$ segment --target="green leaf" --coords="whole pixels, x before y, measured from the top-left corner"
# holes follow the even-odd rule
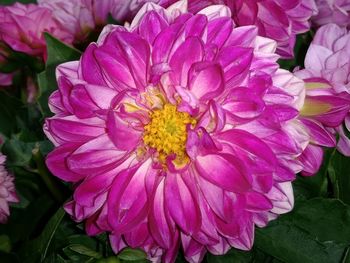
[[[228,262],[243,263],[247,263],[252,262],[254,256],[253,252],[248,252],[242,251],[235,249],[231,249],[229,252],[224,255],[220,256],[213,255],[208,253],[207,257],[207,261],[210,263],[223,263]]]
[[[111,257],[100,259],[97,261],[95,262],[98,263],[120,263],[120,259],[119,261],[118,257],[112,256]]]
[[[73,47],[67,45],[59,40],[48,33],[44,33],[45,38],[47,46],[48,54],[48,58],[46,64],[46,66],[56,66],[61,63],[68,61],[76,60],[80,58],[81,52]]]
[[[46,64],[46,70],[40,73],[37,78],[39,85],[39,103],[44,116],[49,116],[50,112],[48,106],[48,99],[50,95],[53,91],[57,89],[57,86],[55,72],[57,66],[62,63],[79,59],[81,55],[80,51],[73,47],[69,46],[47,33],[44,33],[45,38],[47,46],[48,58]]]
[[[293,183],[294,196],[298,200],[302,200],[309,199],[317,197],[326,197],[329,195],[328,190],[328,168],[332,154],[335,150],[330,148],[325,150],[322,164],[317,174],[312,176],[304,176],[298,175],[296,180]]]
[[[350,245],[350,207],[337,200],[317,198],[302,202],[296,206],[293,212],[282,216],[277,220],[271,222],[268,227],[261,229],[257,229],[255,244],[258,248],[282,261],[289,263],[299,262],[318,263],[336,263],[341,262],[345,253]]]
[[[11,250],[11,243],[10,238],[6,235],[0,235],[0,251],[6,252],[10,252]]]
[[[97,259],[98,259],[102,257],[102,255],[94,250],[91,249],[83,245],[77,244],[72,245],[68,246],[71,250],[83,255]]]
[[[7,156],[7,165],[10,166],[24,166],[28,165],[29,161],[31,160],[32,154],[32,150],[34,147],[35,143],[25,143],[19,140],[15,139],[10,139],[12,140],[6,140],[4,144],[2,149],[3,153]]]
[[[0,91],[0,132],[8,137],[10,137],[10,135],[16,131],[17,127],[16,122],[15,120],[16,116],[23,105],[22,105],[21,101],[16,98],[11,96],[7,93],[4,91]]]
[[[136,249],[126,248],[122,250],[118,255],[119,258],[126,261],[135,261],[146,260],[147,256],[145,252],[139,249]]]
[[[335,150],[331,158],[330,164],[328,168],[329,175],[331,180],[335,197],[350,205],[350,158],[345,156],[336,151]]]
[[[65,212],[61,206],[49,221],[45,227],[43,231],[39,237],[36,241],[40,249],[41,253],[41,261],[42,259],[43,261],[46,256],[53,237],[55,233],[65,214]]]

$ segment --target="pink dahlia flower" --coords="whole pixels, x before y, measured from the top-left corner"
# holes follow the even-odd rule
[[[304,100],[304,83],[289,72],[278,68],[275,41],[258,36],[256,26],[234,27],[229,8],[217,5],[207,8],[195,15],[186,12],[185,2],[181,1],[166,9],[152,3],[145,4],[128,27],[106,26],[97,43],[90,44],[80,60],[62,64],[57,69],[58,90],[51,95],[49,103],[55,116],[46,120],[44,131],[57,148],[47,156],[47,166],[58,178],[75,183],[74,199],[65,206],[66,211],[77,221],[86,220],[86,230],[90,236],[107,230],[115,253],[126,246],[143,248],[151,261],[174,262],[180,243],[189,262],[200,262],[207,250],[214,254],[225,254],[231,246],[248,251],[253,245],[255,225],[262,227],[280,214],[290,211],[293,206],[293,194],[291,182],[302,168],[298,158],[309,143],[309,136],[296,119]]]
[[[350,27],[350,0],[316,0],[316,2],[319,12],[316,16],[314,16],[312,20],[315,25],[320,26],[325,25],[330,23],[334,23],[342,27]]]
[[[107,17],[109,12],[112,7],[112,0],[77,0],[73,1],[59,0],[38,0],[38,5],[52,10],[53,17],[74,37],[75,41],[79,42],[84,40],[91,31],[95,29],[99,25],[105,25],[107,21]]]
[[[309,130],[313,144],[309,146],[314,150],[309,155],[305,156],[310,165],[313,161],[315,156],[323,154],[320,148],[315,145],[321,146],[334,147],[336,143],[335,133],[338,132],[340,136],[338,144],[338,149],[345,155],[350,156],[350,141],[343,131],[343,123],[345,118],[345,125],[349,131],[350,125],[350,116],[349,112],[350,106],[350,40],[350,35],[348,31],[334,24],[330,24],[320,28],[317,32],[307,52],[305,60],[305,68],[294,73],[306,82],[306,96],[305,103],[301,111],[302,121]]]
[[[26,53],[30,55],[41,56],[45,58],[46,54],[46,47],[43,33],[47,32],[67,43],[71,43],[73,39],[70,37],[69,33],[62,29],[60,25],[53,19],[51,10],[33,4],[23,5],[25,4],[16,3],[11,6],[0,6],[0,40],[4,42],[14,50]]]
[[[189,2],[189,8],[191,12],[196,12],[204,7],[215,4],[225,4],[230,7],[232,13],[232,17],[237,25],[241,26],[248,25],[255,25],[258,27],[260,35],[276,40],[278,44],[277,51],[278,54],[285,58],[293,58],[293,51],[297,34],[303,33],[308,31],[310,27],[310,18],[317,13],[317,8],[314,0],[258,0],[238,0],[234,1],[230,0],[194,0]]]
[[[14,180],[13,176],[6,171],[5,166],[6,157],[0,153],[0,223],[4,224],[5,223],[7,222],[7,219],[10,214],[9,206],[9,202],[17,202],[19,201],[15,191],[15,186],[13,180]]]

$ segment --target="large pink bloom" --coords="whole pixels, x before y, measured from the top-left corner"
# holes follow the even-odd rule
[[[350,25],[350,1],[348,0],[316,0],[316,3],[319,10],[319,12],[313,19],[314,24],[318,26],[327,25],[325,24],[333,23],[337,24],[340,26],[345,27],[349,27]]]
[[[10,215],[9,204],[9,202],[17,202],[19,201],[15,191],[15,186],[13,180],[14,180],[13,176],[6,171],[5,165],[6,157],[0,153],[0,223],[6,223],[9,215]]]
[[[349,131],[350,125],[350,94],[350,34],[346,29],[342,29],[333,23],[320,28],[317,32],[308,50],[305,60],[305,69],[295,72],[296,75],[303,79],[306,83],[306,98],[305,103],[301,112],[302,121],[309,130],[313,144],[309,148],[306,152],[305,159],[310,166],[309,171],[315,170],[320,164],[320,158],[315,158],[315,156],[322,156],[322,152],[321,148],[316,146],[334,147],[336,143],[335,133],[338,132],[340,136],[338,144],[338,149],[345,155],[350,156],[350,141],[345,134],[343,128],[343,122],[345,118],[345,125]],[[314,161],[319,159],[318,164]],[[313,165],[314,169],[310,169]]]
[[[11,6],[0,6],[0,40],[4,42],[14,50],[26,53],[30,55],[41,56],[45,58],[46,54],[46,47],[43,33],[47,32],[67,43],[71,43],[73,39],[71,37],[69,33],[62,29],[58,22],[53,19],[52,14],[50,10],[33,4],[23,5],[25,4],[16,3]]]
[[[317,8],[314,0],[238,0],[234,1],[230,0],[194,0],[189,2],[189,7],[190,11],[195,12],[206,6],[214,4],[225,4],[229,6],[232,12],[232,17],[237,25],[241,26],[246,25],[256,25],[259,30],[259,34],[276,40],[278,44],[277,51],[278,54],[285,58],[292,58],[294,46],[297,34],[303,33],[308,31],[310,27],[310,18],[317,13]]]
[[[57,148],[47,158],[47,166],[58,178],[75,183],[74,199],[65,206],[66,210],[77,221],[86,220],[86,231],[91,235],[108,231],[113,249],[117,252],[127,245],[144,249],[152,261],[173,262],[181,243],[188,262],[200,262],[207,250],[214,254],[224,254],[231,247],[247,250],[251,248],[254,240],[254,225],[262,227],[280,214],[290,211],[293,206],[293,194],[291,182],[303,168],[298,158],[309,143],[309,136],[296,118],[304,100],[304,83],[289,72],[278,68],[275,41],[258,36],[258,29],[253,26],[235,28],[228,8],[224,6],[212,6],[194,15],[186,12],[185,1],[180,1],[166,10],[155,4],[146,4],[128,27],[106,26],[97,43],[91,43],[80,60],[61,64],[57,69],[58,90],[50,96],[50,106],[55,116],[46,120],[44,131]]]

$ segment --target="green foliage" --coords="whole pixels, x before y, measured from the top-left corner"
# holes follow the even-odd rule
[[[44,116],[49,116],[51,115],[50,111],[48,107],[48,99],[50,95],[53,91],[57,89],[57,86],[55,72],[56,68],[58,65],[67,61],[75,60],[79,59],[80,55],[81,55],[80,51],[59,41],[59,40],[47,33],[45,33],[45,38],[47,43],[47,47],[48,57],[46,64],[46,70],[38,75],[37,79],[39,87],[39,96],[38,101],[40,105],[42,112]]]

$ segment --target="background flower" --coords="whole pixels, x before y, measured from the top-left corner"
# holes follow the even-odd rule
[[[334,24],[329,24],[318,29],[314,38],[307,52],[305,60],[305,69],[295,72],[295,74],[306,81],[306,85],[307,95],[304,107],[301,112],[301,116],[312,119],[305,122],[310,129],[314,141],[323,146],[333,147],[335,143],[335,133],[337,132],[340,136],[338,144],[338,149],[345,155],[350,156],[350,143],[348,138],[345,133],[343,123],[345,118],[345,127],[349,128],[350,88],[349,84],[350,76],[350,64],[349,60],[350,52],[350,43],[349,45],[350,35],[347,30]]]
[[[340,26],[344,27],[348,27],[350,24],[350,1],[348,0],[316,0],[316,3],[319,10],[319,13],[315,16],[314,16],[312,20],[315,25],[320,26],[325,25],[330,23],[334,23]]]
[[[51,11],[46,8],[40,7],[34,4],[29,4],[25,5],[20,3],[16,3],[11,6],[0,6],[0,40],[4,42],[14,50],[26,53],[27,54],[37,56],[46,57],[46,46],[43,33],[47,32],[67,43],[71,43],[73,39],[65,29],[64,29],[53,19]]]
[[[166,9],[151,3],[146,4],[127,27],[107,25],[97,43],[90,44],[80,60],[59,65],[56,76],[60,88],[50,96],[50,107],[55,116],[46,120],[44,131],[57,148],[47,158],[47,166],[58,178],[75,183],[74,199],[65,206],[66,211],[78,222],[86,220],[86,230],[91,236],[107,230],[115,253],[127,245],[144,249],[150,259],[173,263],[181,242],[187,261],[200,262],[207,250],[214,254],[224,254],[231,247],[247,250],[251,249],[254,238],[254,225],[263,227],[272,219],[291,210],[294,202],[291,182],[303,167],[297,159],[309,143],[309,137],[296,118],[305,98],[304,83],[287,71],[278,68],[275,41],[258,36],[258,29],[254,26],[235,28],[229,9],[224,6],[211,6],[194,15],[186,12],[186,1],[181,1]]]
[[[4,224],[5,223],[7,222],[7,219],[10,214],[9,206],[9,202],[17,202],[19,201],[15,191],[14,179],[12,175],[7,172],[5,166],[6,157],[2,154],[0,152],[0,223]]]
[[[310,27],[310,18],[317,13],[317,7],[314,0],[293,0],[289,1],[269,0],[265,1],[247,0],[230,1],[228,0],[208,0],[204,1],[200,0],[196,0],[192,1],[189,1],[189,10],[195,12],[204,7],[215,4],[225,4],[230,7],[232,13],[232,17],[236,24],[240,26],[249,25],[256,25],[259,30],[259,34],[276,40],[278,44],[277,51],[278,54],[285,58],[292,58],[297,34],[303,33],[308,31]]]

